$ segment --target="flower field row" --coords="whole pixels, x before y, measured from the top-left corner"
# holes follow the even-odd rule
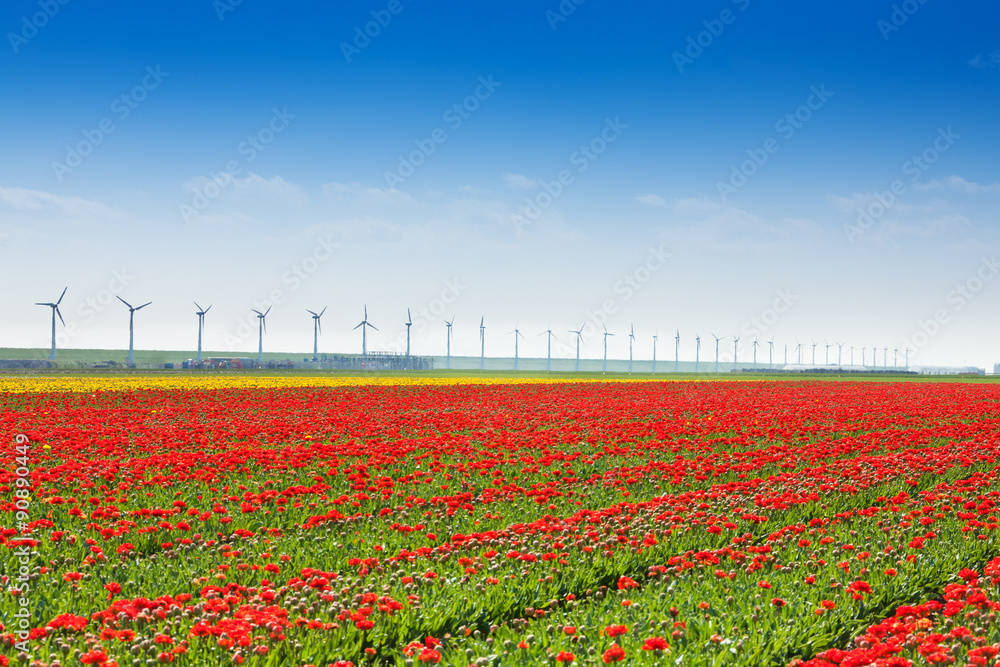
[[[1000,579],[1000,387],[982,384],[752,382],[391,384],[387,385],[121,388],[0,393],[0,438],[6,444],[0,468],[0,665],[25,661],[40,665],[228,665],[499,664],[854,665],[994,664],[1000,644],[995,611]]]

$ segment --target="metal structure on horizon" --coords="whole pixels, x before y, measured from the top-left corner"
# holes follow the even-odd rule
[[[447,328],[446,339],[446,369],[451,369],[450,346],[455,316],[453,315],[452,321],[444,321]]]
[[[675,373],[679,372],[679,351],[680,339],[679,330],[680,329],[676,330],[675,343],[675,367],[674,371]]]
[[[68,285],[64,289],[58,300],[53,303],[43,303],[39,302],[34,305],[50,307],[52,316],[51,323],[51,344],[50,361],[56,361],[56,319],[57,315],[65,328],[65,322],[58,307],[68,289]]]
[[[635,339],[634,329],[634,325],[630,324],[629,345],[629,364],[628,371],[631,375],[633,368],[633,343]]]
[[[738,369],[738,345],[740,338],[734,335],[734,369]]]
[[[652,337],[653,341],[652,369],[652,373],[656,374],[656,351],[658,338],[658,334],[654,334]]]
[[[583,324],[578,331],[571,330],[568,332],[576,334],[577,338],[576,345],[576,355],[575,372],[579,372],[580,368],[580,345],[582,337],[582,333],[587,323]]]
[[[264,333],[266,333],[266,317],[272,307],[269,307],[263,314],[259,310],[252,309],[257,315],[259,323],[259,341],[258,360],[258,364],[263,364],[262,355],[262,342]]]
[[[197,310],[196,314],[198,318],[198,337],[197,358],[197,362],[200,363],[203,361],[202,347],[202,342],[204,327],[204,322],[205,316],[213,306],[211,305],[207,308],[202,308],[197,302],[193,302],[196,306],[198,310]]]
[[[712,333],[711,335],[715,338],[715,372],[719,374],[719,345],[721,338]]]
[[[134,316],[135,312],[151,304],[153,302],[148,302],[138,307],[134,307],[119,296],[115,295],[119,300],[129,308],[130,315],[129,322],[129,341],[128,364],[130,366],[134,366]]]
[[[410,332],[412,324],[412,319],[409,307],[407,310],[408,319],[405,324],[406,328],[406,356],[409,357],[410,355]]]
[[[696,350],[695,369],[695,373],[699,372],[700,354],[700,350],[701,342],[700,335],[696,335]]]
[[[361,323],[355,326],[353,330],[360,328],[362,329],[362,358],[367,358],[367,330],[369,327],[377,332],[379,330],[367,320],[367,307],[365,304],[364,309],[364,318]]]
[[[605,325],[602,324],[603,328],[604,328],[603,341],[604,356],[603,359],[603,368],[602,372],[606,373],[607,369],[607,340],[609,336],[613,336],[614,334],[609,333]]]
[[[485,371],[485,333],[484,316],[482,316],[480,325],[479,329],[481,346],[481,360],[480,369]]]
[[[515,342],[514,371],[518,370],[519,362],[519,351],[518,340],[519,338],[523,339],[524,337],[519,330],[516,325],[515,329],[511,332],[508,333],[514,334]]]
[[[314,339],[313,362],[319,362],[318,351],[318,337],[321,333],[321,318],[328,307],[325,307],[318,313],[307,309],[307,312],[311,314],[314,324]]]
[[[550,327],[539,335],[547,335],[547,354],[546,371],[549,372],[551,371],[551,342],[554,335]]]

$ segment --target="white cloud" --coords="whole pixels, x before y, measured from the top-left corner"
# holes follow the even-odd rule
[[[973,67],[982,69],[991,68],[1000,68],[1000,49],[989,54],[978,54],[967,63]]]
[[[994,192],[1000,192],[1000,183],[994,183],[985,185],[969,181],[959,176],[954,175],[944,180],[937,180],[926,183],[914,185],[914,189],[924,191],[929,190],[950,189],[968,194],[980,194]]]
[[[521,174],[506,173],[502,176],[504,181],[509,188],[529,190],[534,188],[539,185],[538,181]]]
[[[655,194],[647,193],[636,197],[636,200],[641,203],[651,206],[660,207],[666,207],[667,203],[665,199]]]
[[[379,204],[412,205],[418,203],[408,194],[395,188],[381,188],[364,185],[358,182],[341,183],[336,181],[322,185],[323,193],[328,197],[340,199],[362,200],[366,202]]]
[[[76,197],[65,197],[51,194],[47,192],[22,188],[8,188],[0,187],[0,201],[14,211],[33,213],[45,213],[77,218],[94,217],[116,218],[121,217],[122,213],[99,202]]]

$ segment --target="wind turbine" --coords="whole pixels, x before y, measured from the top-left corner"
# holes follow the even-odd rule
[[[452,329],[455,317],[454,315],[451,321],[444,321],[447,328],[446,340],[447,342],[447,347],[446,368],[450,370],[450,343],[452,336]]]
[[[65,327],[65,323],[59,310],[59,305],[69,287],[65,287],[63,292],[55,303],[37,303],[34,305],[46,306],[52,308],[52,321],[51,332],[52,330],[51,345],[50,360],[55,361],[56,359],[56,326],[55,322],[57,314],[64,327]]]
[[[700,352],[700,335],[696,335],[696,361],[695,372],[697,373],[699,372]]]
[[[738,345],[740,338],[734,335],[734,369],[738,369]]]
[[[679,330],[677,330],[675,337],[675,373],[679,372],[679,349],[680,339]]]
[[[788,345],[786,342],[784,345],[784,366],[788,366],[787,355],[788,349]]]
[[[769,342],[768,340],[769,346],[769,370],[773,370],[773,359],[774,341],[773,337]]]
[[[629,374],[633,373],[632,372],[633,366],[633,342],[635,339],[634,329],[634,325],[630,325],[629,344]]]
[[[519,356],[518,339],[519,337],[523,339],[524,337],[516,326],[515,329],[509,333],[514,334],[515,338],[515,349],[514,370],[517,371],[519,363]]]
[[[575,331],[571,330],[569,332],[577,335],[576,352],[576,360],[575,371],[579,373],[580,367],[580,344],[582,336],[582,332],[586,325],[586,322],[584,326],[583,324],[580,329]]]
[[[796,345],[797,363],[802,366],[802,344],[796,338],[797,347]]]
[[[409,357],[410,355],[410,329],[412,325],[412,318],[410,313],[410,309],[408,307],[407,311],[408,315],[408,320],[405,324],[406,328],[406,341],[407,339],[406,348],[406,356]]]
[[[127,302],[119,296],[115,295],[119,300],[129,308],[130,314],[130,322],[129,327],[130,331],[129,342],[128,366],[134,366],[134,348],[133,344],[134,340],[134,313],[151,304],[151,301],[138,307],[133,307]]]
[[[656,373],[656,352],[658,337],[657,333],[652,336],[653,342],[653,346],[652,369],[652,373]]]
[[[843,343],[836,343],[836,344],[838,348],[838,352],[837,365],[840,366],[842,365],[842,349],[844,345]]]
[[[719,374],[719,343],[721,339],[713,333],[711,334],[715,340],[715,372]]]
[[[855,348],[852,344],[849,349],[850,358],[850,365],[853,366],[854,364],[853,359],[853,355]]]
[[[306,309],[311,314],[314,321],[314,347],[313,362],[318,362],[318,335],[321,334],[321,318],[327,308],[325,306],[324,309],[317,314],[313,311]]]
[[[888,369],[888,365],[887,361],[888,359],[888,347],[884,347],[884,366],[887,370]]]
[[[262,341],[263,335],[266,331],[266,317],[272,307],[268,307],[267,311],[263,313],[254,309],[251,310],[256,313],[259,321],[259,341],[258,364],[262,364]]]
[[[908,347],[904,349],[905,357],[905,370],[909,371],[908,370],[908,359],[909,349]]]
[[[604,328],[604,334],[603,345],[604,349],[603,370],[602,372],[606,373],[607,367],[607,337],[615,335],[608,332],[605,325],[601,324]]]
[[[866,351],[866,347],[864,346],[861,348],[862,352],[862,362],[861,364],[863,368],[865,365]]]
[[[755,337],[752,347],[753,349],[753,369],[755,373],[757,369],[757,349],[759,345],[759,340]]]
[[[195,302],[193,302],[198,309],[197,313],[198,319],[198,337],[197,360],[198,364],[202,362],[202,337],[204,326],[204,317],[211,308],[211,304],[208,308],[204,309]]]
[[[355,326],[354,331],[358,328],[362,328],[363,340],[362,355],[364,360],[367,356],[367,330],[369,327],[378,332],[378,329],[369,323],[367,319],[367,307],[365,304],[364,311],[364,318],[361,323]]]
[[[550,328],[543,332],[539,335],[548,335],[547,340],[547,359],[546,370],[547,372],[551,371],[551,342],[554,335]]]
[[[485,370],[485,336],[484,315],[481,318],[481,323],[479,328],[481,344],[481,370]]]
[[[812,365],[815,366],[816,362],[816,349],[817,343],[814,339],[812,342]]]
[[[825,365],[829,365],[829,349],[832,345],[827,341],[825,339],[826,355]]]

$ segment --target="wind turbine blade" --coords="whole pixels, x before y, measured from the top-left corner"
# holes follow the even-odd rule
[[[263,317],[263,313],[255,309],[251,309],[253,313],[254,312],[258,314],[256,315]]]
[[[199,313],[205,310],[196,302],[193,302],[197,309],[198,309]]]
[[[368,326],[372,328],[373,330],[378,331],[379,331],[379,329],[373,325],[368,324]]]
[[[116,295],[116,299],[117,298],[124,304],[131,309],[132,307],[129,303],[120,297],[121,296]]]
[[[58,305],[57,304],[54,308],[55,312],[58,316],[63,325],[64,326],[65,326],[65,322],[58,307]]]
[[[412,324],[412,319],[409,307],[407,310],[408,317],[408,321],[407,324]]]
[[[323,314],[325,314],[325,312],[327,309],[327,307],[324,307],[322,311],[320,312],[319,317],[322,317]]]
[[[353,330],[355,330],[365,325],[367,323],[365,322],[361,322],[361,323],[354,327]]]
[[[46,303],[36,302],[35,305],[40,305],[45,306],[54,307],[54,304],[48,303]]]
[[[364,320],[367,321],[367,307],[365,303],[364,310]]]
[[[65,287],[62,293],[56,303],[57,307],[61,302],[65,294],[68,289],[68,285],[67,287]]]
[[[203,311],[203,314],[206,314],[211,310],[212,306],[211,304],[208,308]]]
[[[311,314],[314,318],[318,318],[318,315],[314,311],[307,309],[307,312]]]
[[[322,333],[322,331],[321,320],[317,319],[317,325],[318,331],[321,335]]]
[[[270,305],[267,310],[268,311],[265,311],[264,315],[266,318],[266,316],[270,311],[272,307]]]
[[[136,308],[136,310],[142,309],[143,308],[149,305],[151,305],[152,302],[148,302]]]

